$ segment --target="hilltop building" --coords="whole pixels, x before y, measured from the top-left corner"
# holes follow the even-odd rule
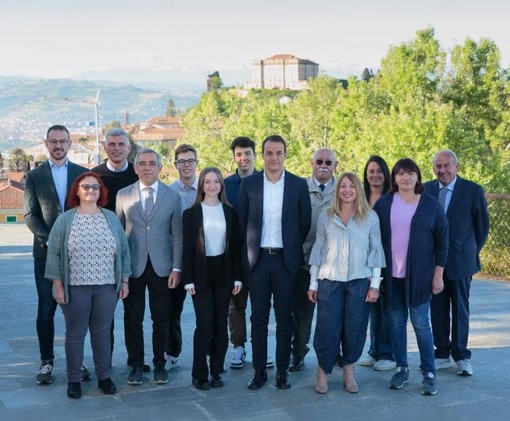
[[[246,83],[244,87],[247,89],[261,88],[270,89],[280,89],[303,90],[308,88],[308,80],[317,77],[320,65],[307,59],[301,59],[289,54],[278,54],[263,60],[255,60],[252,65],[252,80]]]

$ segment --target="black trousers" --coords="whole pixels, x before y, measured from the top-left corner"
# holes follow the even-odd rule
[[[469,306],[470,284],[471,286],[472,276],[461,279],[453,280],[443,276],[444,282],[444,290],[439,294],[433,296],[431,302],[431,321],[435,348],[435,358],[443,359],[447,358],[451,355],[455,361],[471,358],[471,352],[468,348],[469,324],[470,311]]]
[[[269,317],[271,305],[271,295],[273,299],[276,322],[276,364],[278,369],[286,370],[289,366],[293,325],[292,320],[292,306],[296,275],[289,272],[285,264],[283,253],[271,254],[261,250],[256,264],[249,276],[251,311],[251,328],[253,363],[254,369],[262,369],[266,367]]]
[[[311,328],[315,307],[315,303],[310,301],[307,294],[310,282],[310,272],[302,267],[298,272],[296,281],[297,281],[295,289],[294,287],[293,308],[293,326],[292,349],[292,356],[299,358],[304,359],[309,350],[308,344],[311,334]]]
[[[129,278],[129,294],[127,298],[123,300],[124,304],[124,319],[125,341],[128,354],[128,366],[139,365],[144,364],[144,341],[143,322],[145,310],[145,292],[147,287],[149,295],[149,305],[153,326],[152,333],[153,363],[161,362],[165,363],[165,358],[164,354],[167,342],[168,324],[168,315],[170,302],[169,298],[168,277],[159,277],[155,272],[149,260],[142,275],[138,278]]]
[[[182,353],[182,340],[181,317],[187,293],[182,282],[177,286],[177,288],[169,290],[170,298],[168,333],[168,340],[166,348],[167,354],[177,357]]]
[[[208,278],[206,283],[195,284],[196,293],[192,297],[196,318],[196,325],[193,342],[193,359],[192,376],[201,381],[208,380],[209,371],[206,354],[210,354],[210,375],[218,375],[222,373],[226,354],[228,347],[228,334],[227,325],[228,311],[231,294],[231,288],[226,286],[224,271],[225,266],[224,255],[207,257],[207,268]]]

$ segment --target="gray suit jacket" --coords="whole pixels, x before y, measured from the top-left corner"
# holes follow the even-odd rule
[[[181,197],[159,180],[155,206],[148,221],[145,216],[140,197],[140,183],[137,182],[120,190],[116,197],[116,213],[126,231],[131,255],[132,277],[139,277],[143,274],[149,257],[156,274],[161,277],[168,276],[173,269],[182,270],[183,234]]]
[[[46,245],[48,241],[50,231],[58,216],[68,208],[60,210],[59,202],[51,171],[49,161],[47,161],[31,171],[27,174],[24,196],[24,217],[27,227],[31,230],[34,235],[33,248],[33,256],[36,258],[45,258],[47,253],[47,249]],[[77,176],[88,170],[76,164],[68,162],[68,171],[66,199],[72,184]]]

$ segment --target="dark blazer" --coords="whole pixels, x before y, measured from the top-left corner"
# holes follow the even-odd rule
[[[36,258],[45,258],[47,254],[47,249],[46,245],[48,241],[50,231],[59,215],[67,209],[67,195],[76,177],[82,173],[87,171],[87,169],[71,162],[68,162],[68,170],[66,200],[66,209],[60,209],[58,197],[51,172],[49,161],[46,162],[33,169],[27,174],[24,194],[24,217],[27,227],[31,230],[34,235],[33,248],[33,256]]]
[[[449,222],[449,237],[450,243],[448,257],[445,269],[445,276],[451,280],[461,279],[471,276],[481,269],[479,253],[487,238],[489,231],[489,217],[483,188],[477,184],[457,176],[450,203],[446,215]],[[426,192],[437,198],[439,193],[439,183],[437,179],[424,184]]]
[[[285,171],[284,192],[282,212],[282,229],[283,253],[286,266],[290,273],[295,273],[304,265],[303,244],[311,227],[311,203],[306,180]],[[254,268],[258,258],[261,243],[263,211],[263,182],[264,170],[243,179],[240,190],[238,208],[242,246],[242,260],[244,269],[250,271]]]
[[[185,210],[183,216],[183,260],[182,281],[184,285],[194,282],[196,289],[208,281],[205,241],[203,225],[203,214],[202,207],[198,205]],[[237,214],[233,207],[224,204],[223,208],[226,224],[225,272],[225,283],[229,288],[233,288],[235,280],[241,281],[240,257],[240,246],[238,222]]]
[[[411,221],[410,235],[408,249],[406,274],[405,278],[407,295],[406,300],[408,305],[416,306],[430,300],[432,296],[432,280],[436,266],[445,267],[448,254],[448,222],[441,206],[437,200],[427,194],[422,194],[415,213]],[[381,197],[374,206],[374,210],[379,215],[382,241],[385,253],[386,263],[386,269],[383,269],[383,285],[385,293],[385,302],[391,310],[392,266],[392,260],[391,237],[392,237],[390,215],[394,194],[390,193]]]
[[[126,231],[131,255],[132,277],[137,278],[143,274],[149,257],[154,270],[159,277],[167,277],[173,269],[182,270],[182,203],[180,195],[159,180],[155,204],[149,220],[145,216],[140,196],[140,183],[137,182],[118,191],[116,198],[116,213]]]

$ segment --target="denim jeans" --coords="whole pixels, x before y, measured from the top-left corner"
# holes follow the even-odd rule
[[[339,350],[343,356],[343,365],[349,365],[355,363],[361,355],[366,340],[369,312],[369,305],[365,300],[369,285],[369,279],[358,279],[345,282],[332,281],[320,279],[317,294],[317,319],[313,345],[318,359],[319,366],[328,374],[332,372]]]
[[[393,350],[391,339],[391,322],[388,312],[384,307],[384,296],[381,294],[377,302],[370,304],[370,346],[368,354],[377,360],[381,359],[394,361]]]
[[[407,354],[407,333],[406,329],[407,325],[408,315],[410,315],[412,325],[415,332],[418,347],[420,355],[421,368],[424,375],[431,373],[435,375],[434,354],[433,339],[429,316],[430,304],[430,300],[420,305],[407,307],[406,300],[405,279],[393,278],[393,283],[391,291],[391,307],[389,311],[391,322],[391,331],[395,360],[398,367],[408,367]]]
[[[45,270],[46,258],[34,258],[34,273],[36,286],[38,297],[38,303],[36,327],[38,336],[41,361],[53,361],[54,357],[54,320],[57,304],[53,297],[52,290],[53,282],[44,277]]]

